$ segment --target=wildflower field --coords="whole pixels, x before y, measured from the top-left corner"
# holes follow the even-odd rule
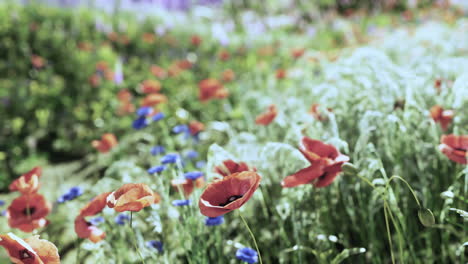
[[[112,1],[112,12],[102,10],[89,1],[72,8],[53,5],[38,0],[20,4],[16,1],[0,1],[0,263],[50,264],[55,263],[353,263],[468,263],[468,8],[445,1],[218,1]],[[123,3],[156,7],[157,12],[140,13],[123,9]]]

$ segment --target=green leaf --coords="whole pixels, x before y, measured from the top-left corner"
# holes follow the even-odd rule
[[[426,227],[430,227],[434,225],[435,223],[435,219],[433,214],[430,209],[425,208],[421,208],[418,212],[418,216],[421,223]]]

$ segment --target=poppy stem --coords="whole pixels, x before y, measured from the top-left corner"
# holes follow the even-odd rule
[[[239,215],[243,222],[250,234],[254,242],[255,247],[258,254],[260,264],[263,264],[261,254],[256,241],[255,237],[248,224],[240,212],[239,210]]]
[[[137,239],[136,234],[132,226],[133,214],[132,210],[131,212],[130,210],[130,219],[129,224],[131,231],[133,235],[133,244],[143,264],[145,264],[145,261],[138,247],[137,243]]]

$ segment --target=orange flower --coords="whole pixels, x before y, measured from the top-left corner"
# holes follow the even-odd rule
[[[226,97],[228,96],[228,92],[218,80],[212,78],[208,78],[203,80],[199,82],[199,97],[202,102],[215,98],[221,99]]]
[[[227,61],[230,57],[230,55],[228,51],[224,50],[222,50],[219,54],[218,56],[220,60],[225,61]]]
[[[114,192],[111,193],[107,198],[107,203],[108,207],[113,208],[118,212],[130,211],[137,212],[141,210],[145,207],[149,206],[154,203],[159,203],[160,199],[159,195],[155,193],[145,184],[138,184],[128,183],[130,184],[125,184],[120,188]]]
[[[222,215],[239,208],[247,202],[251,197],[260,184],[261,178],[256,172],[244,171],[245,172],[235,173],[209,184],[201,196],[199,202],[199,207],[202,214],[209,217],[216,217]]]
[[[316,119],[320,121],[325,121],[327,118],[327,116],[319,112],[319,104],[315,103],[316,104],[312,104],[311,109],[310,107],[309,113]],[[331,112],[332,112],[332,110],[331,108],[327,108],[328,111]]]
[[[100,62],[97,62],[95,67],[96,69],[97,70],[103,72],[107,71],[109,68],[107,62],[103,61],[98,61]]]
[[[435,105],[430,109],[430,113],[432,118],[436,123],[439,122],[441,126],[443,131],[446,131],[448,127],[452,121],[454,113],[454,111],[452,110],[444,110],[441,106],[437,105]]]
[[[202,40],[198,35],[193,35],[191,38],[191,44],[195,46],[199,46],[201,44]]]
[[[91,43],[87,42],[82,42],[78,43],[78,49],[82,50],[83,51],[91,51],[93,49],[93,45]]]
[[[124,102],[128,102],[132,99],[132,95],[129,91],[128,89],[123,89],[119,91],[117,95],[119,101]]]
[[[89,216],[93,216],[101,212],[105,208],[107,201],[107,197],[111,194],[108,192],[99,195],[93,199],[80,210],[80,214],[75,218],[75,231],[79,238],[86,238],[90,239],[94,244],[104,239],[106,235],[105,232],[85,220],[85,217]]]
[[[214,169],[215,172],[225,177],[232,174],[239,172],[248,171],[256,171],[255,167],[250,168],[245,162],[240,162],[238,163],[232,160],[225,160],[222,165],[216,166]]]
[[[155,42],[156,38],[155,34],[151,33],[144,33],[142,37],[142,38],[145,43],[151,44]]]
[[[104,74],[105,79],[109,81],[113,81],[115,79],[115,75],[113,71],[109,70],[107,70]]]
[[[276,72],[276,78],[278,79],[282,79],[286,78],[286,70],[284,69],[278,69]]]
[[[167,102],[168,99],[167,98],[165,95],[157,93],[150,93],[152,94],[148,94],[141,102],[141,105],[144,106],[154,106],[161,103]]]
[[[341,167],[343,163],[349,161],[349,157],[340,153],[334,146],[324,143],[318,140],[314,140],[307,137],[303,137],[302,144],[299,149],[306,159],[308,159],[311,164],[311,166],[300,170],[294,174],[286,177],[282,182],[282,186],[286,188],[311,183],[316,187],[325,187],[332,183],[335,178],[341,171]]]
[[[13,228],[17,228],[25,232],[31,232],[36,229],[46,226],[48,222],[44,217],[50,213],[51,209],[51,204],[45,200],[45,198],[39,194],[35,193],[33,194],[23,195],[19,197],[12,201],[11,205],[7,208],[7,215],[9,226]]]
[[[35,193],[39,188],[39,178],[41,177],[42,171],[41,167],[37,166],[28,172],[24,174],[14,181],[9,185],[9,190],[13,192],[14,191],[18,191],[24,194]]]
[[[45,60],[40,56],[36,55],[32,55],[31,58],[31,62],[34,67],[38,69],[43,67],[45,64]]]
[[[47,240],[39,239],[39,236],[34,236],[23,240],[12,233],[9,233],[5,235],[0,235],[0,246],[3,246],[8,252],[10,259],[13,263],[24,264],[60,264],[60,257],[57,249],[55,245]]]
[[[151,73],[156,77],[160,79],[162,79],[166,78],[167,74],[165,70],[163,68],[156,65],[152,65],[150,69]]]
[[[108,133],[106,133],[101,136],[101,140],[93,140],[92,142],[92,146],[102,153],[106,153],[110,151],[113,147],[115,147],[118,143],[117,139],[114,134]]]
[[[126,102],[122,104],[121,104],[117,112],[117,114],[122,115],[124,115],[128,113],[132,113],[135,112],[135,107],[132,103],[128,103]]]
[[[302,48],[298,49],[292,49],[291,51],[291,55],[294,59],[298,59],[298,58],[302,57],[305,52],[305,48]]]
[[[198,121],[191,121],[189,124],[189,130],[191,135],[197,135],[197,134],[205,129],[205,125],[202,123]]]
[[[96,87],[100,85],[101,81],[100,76],[96,74],[92,74],[94,75],[90,76],[88,80],[90,84],[92,87]]]
[[[195,180],[196,181],[189,179],[175,179],[171,181],[171,185],[175,188],[177,189],[181,187],[186,197],[190,196],[194,189],[194,187],[198,188],[202,188],[204,186],[205,182],[204,178],[200,177]]]
[[[230,82],[234,80],[235,78],[235,74],[233,70],[229,69],[225,70],[222,74],[222,80],[225,82]]]
[[[269,124],[274,120],[277,115],[278,112],[276,106],[273,104],[268,107],[267,111],[263,113],[258,116],[257,117],[255,121],[256,124],[263,125],[265,126]]]
[[[448,135],[441,135],[441,143],[439,146],[439,150],[444,154],[451,160],[461,164],[468,164],[468,135],[464,135],[458,136],[452,134]]]
[[[159,81],[155,80],[145,80],[141,85],[141,92],[146,94],[153,93],[158,93],[161,89],[161,85]]]

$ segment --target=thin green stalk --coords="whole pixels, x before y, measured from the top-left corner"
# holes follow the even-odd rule
[[[387,232],[388,239],[390,248],[392,263],[393,264],[395,264],[395,260],[393,251],[393,247],[392,242],[390,228],[388,219],[387,212],[388,207],[386,201],[384,203],[384,213],[385,221]]]
[[[80,239],[79,237],[76,241],[75,239],[75,247],[77,248],[76,259],[76,263],[78,264],[80,263],[79,258],[81,246],[80,245]]]
[[[133,218],[133,213],[134,212],[130,211],[130,217],[129,226],[133,235],[133,243],[136,250],[143,264],[145,264],[145,261],[138,247],[137,242],[136,234],[132,226]]]
[[[248,224],[242,215],[240,211],[239,210],[239,215],[247,229],[250,234],[251,238],[253,239],[256,250],[258,254],[260,264],[263,264],[261,254],[259,250],[258,245],[256,241],[255,237]]]

